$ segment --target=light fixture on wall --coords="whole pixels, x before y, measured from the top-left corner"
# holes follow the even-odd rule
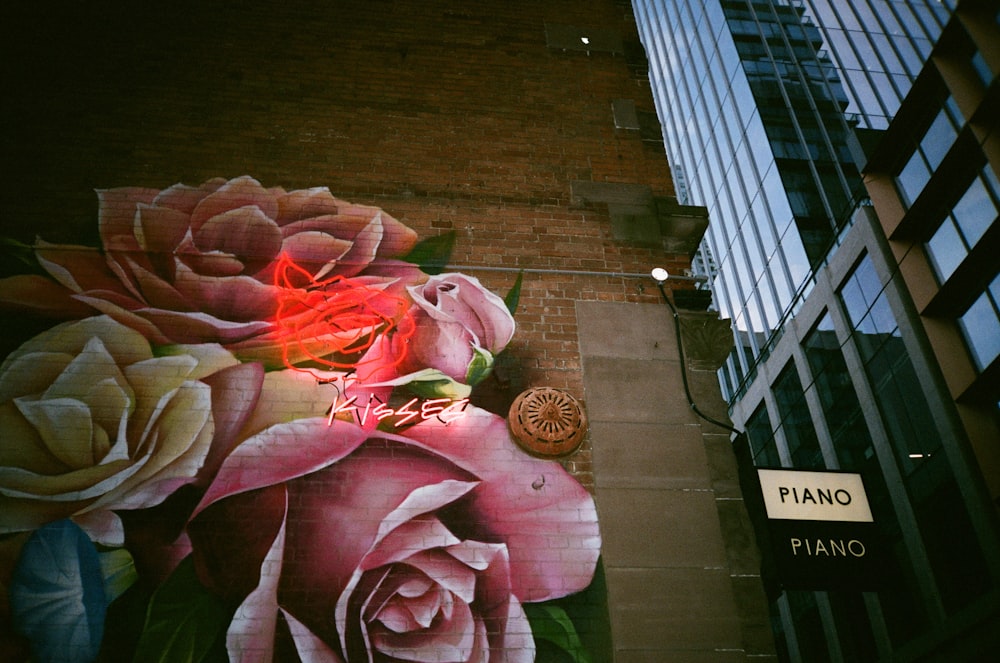
[[[723,428],[739,437],[745,434],[726,423],[713,418],[703,413],[696,405],[691,394],[687,376],[688,369],[683,344],[679,317],[677,308],[674,303],[667,295],[663,285],[670,276],[666,269],[658,267],[651,270],[651,276],[656,282],[662,298],[671,311],[679,356],[683,388],[690,408],[697,416],[708,422]]]

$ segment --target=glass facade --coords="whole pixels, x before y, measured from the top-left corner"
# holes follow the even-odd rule
[[[966,515],[968,509],[960,496],[954,474],[946,455],[942,451],[942,440],[915,369],[899,333],[899,329],[871,260],[865,255],[842,286],[839,296],[850,321],[852,340],[864,365],[871,392],[879,395],[876,402],[895,462],[892,474],[900,477],[907,492],[907,504],[912,508],[934,574],[946,577],[938,586],[946,605],[960,606],[989,589],[989,576],[981,547]],[[970,571],[984,582],[977,587],[965,574]],[[953,558],[957,552],[963,559]]]
[[[861,357],[873,393],[878,393],[877,404],[897,459],[908,476],[939,449],[940,440],[919,381],[899,332],[899,328],[871,261],[866,255],[842,287],[840,297],[849,318],[853,339]]]
[[[834,452],[841,468],[874,476],[881,473],[864,471],[874,459],[871,437],[863,417],[863,413],[830,316],[827,312],[802,341],[805,355],[813,379],[812,386],[816,391],[826,424],[829,431]]]
[[[709,227],[694,263],[708,279],[719,315],[732,321],[735,347],[719,373],[735,426],[746,432],[755,466],[851,471],[861,474],[889,560],[884,588],[867,592],[782,591],[772,598],[773,628],[781,661],[869,661],[948,656],[932,651],[931,639],[961,650],[956,634],[990,613],[982,605],[1000,602],[1000,550],[994,504],[980,487],[979,469],[970,459],[970,435],[957,409],[961,395],[987,401],[996,416],[1000,367],[1000,223],[1000,154],[988,143],[984,120],[997,110],[969,105],[977,85],[982,105],[997,103],[996,66],[956,37],[956,2],[931,0],[633,0],[669,161],[683,183],[682,202],[709,208]],[[962,394],[950,392],[922,321],[930,318],[956,340],[974,375]],[[868,157],[867,138],[888,135],[879,167],[899,219],[887,230],[875,212],[886,201],[869,196],[854,159]],[[916,261],[925,266],[932,292],[917,304],[906,279]],[[995,2],[982,33],[1000,35]],[[935,50],[937,65],[929,59],[946,29],[953,53]],[[911,256],[905,276],[898,260]]]
[[[853,129],[885,129],[949,16],[949,2],[870,0],[856,1],[635,0],[633,4],[642,40],[650,62],[650,77],[672,169],[685,184],[684,203],[708,207],[711,223],[700,252],[712,258],[695,263],[714,266],[710,282],[720,315],[733,320],[736,344],[723,372],[723,391],[731,399],[737,398],[755,373],[752,369],[811,285],[814,269],[822,263],[865,193],[848,145]]]

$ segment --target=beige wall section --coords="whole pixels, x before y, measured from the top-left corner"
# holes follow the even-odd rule
[[[697,417],[685,398],[673,320],[667,305],[581,301],[576,304],[598,510],[601,526],[616,663],[695,663],[775,660],[755,544],[740,494],[728,432]],[[714,334],[718,321],[708,314],[683,313],[691,392],[701,412],[728,422],[710,356],[727,334]]]

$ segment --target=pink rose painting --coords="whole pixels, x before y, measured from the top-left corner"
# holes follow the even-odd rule
[[[243,177],[164,189],[121,188],[98,191],[100,247],[63,246],[38,240],[32,248],[37,270],[0,280],[0,304],[9,314],[53,321],[0,362],[0,580],[0,659],[15,661],[139,661],[465,662],[594,661],[606,645],[599,528],[593,498],[559,463],[528,456],[513,442],[505,418],[470,404],[471,396],[515,334],[516,287],[505,300],[466,274],[444,273],[422,260],[431,244],[379,208],[348,203],[319,188],[287,191]]]
[[[422,284],[408,288],[415,305],[416,331],[412,340],[412,347],[404,361],[410,367],[433,367],[461,382],[476,383],[492,367],[492,357],[510,341],[514,333],[514,322],[512,318],[494,314],[505,305],[500,298],[482,287],[476,279],[462,274],[447,274],[432,277]]]
[[[218,342],[245,360],[259,360],[270,366],[281,364],[287,328],[300,311],[285,311],[284,328],[274,319],[280,307],[295,299],[315,302],[323,285],[340,286],[346,278],[371,291],[398,289],[422,275],[412,266],[393,259],[414,247],[417,235],[378,208],[350,204],[333,197],[325,187],[301,190],[266,189],[251,177],[212,179],[195,188],[180,184],[161,190],[130,187],[98,191],[101,250],[37,242],[35,255],[48,276],[26,275],[5,279],[0,302],[10,307],[32,307],[51,316],[78,317],[83,303],[139,331],[157,344]],[[391,319],[405,311],[389,302],[367,302]],[[322,353],[323,338],[308,339],[312,354]],[[348,330],[357,336],[370,331],[369,327]]]
[[[338,421],[336,436],[322,419],[304,419],[270,428],[237,448],[227,459],[190,525],[195,567],[203,583],[242,605],[237,612],[247,618],[233,623],[226,635],[230,654],[241,660],[271,656],[278,638],[304,659],[343,661],[377,660],[532,661],[536,650],[522,604],[560,598],[587,588],[593,578],[600,542],[593,502],[587,492],[557,464],[516,452],[503,418],[475,409],[456,426],[429,419],[398,434],[370,434],[350,423]],[[266,447],[274,456],[299,454],[308,439],[310,463],[274,463],[266,472],[249,462]],[[232,564],[240,551],[253,550],[239,565]],[[257,524],[251,533],[241,526],[250,518]]]

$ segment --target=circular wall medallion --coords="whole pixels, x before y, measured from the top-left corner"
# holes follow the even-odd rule
[[[582,442],[586,432],[586,416],[580,403],[570,394],[558,389],[542,387],[523,391],[513,402],[509,411],[508,421],[512,434],[519,445],[531,454],[544,457],[555,457],[568,455],[575,451]]]

